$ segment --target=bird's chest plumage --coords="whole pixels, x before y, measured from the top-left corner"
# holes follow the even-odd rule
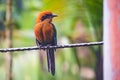
[[[48,23],[44,23],[46,24],[43,24],[42,29],[43,38],[43,42],[46,44],[51,44],[53,42],[54,32],[52,24]]]

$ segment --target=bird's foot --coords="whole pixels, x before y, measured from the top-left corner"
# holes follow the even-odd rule
[[[38,46],[41,51],[41,46],[42,45]]]

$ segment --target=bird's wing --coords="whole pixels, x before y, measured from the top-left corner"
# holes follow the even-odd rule
[[[54,32],[53,41],[53,45],[57,45],[57,32],[55,27],[54,24],[52,24]]]

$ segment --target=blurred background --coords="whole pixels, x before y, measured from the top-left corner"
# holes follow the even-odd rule
[[[57,30],[57,34],[58,44],[63,44],[80,43],[87,42],[102,41],[102,36],[103,26],[102,20],[103,14],[102,10],[103,6],[103,0],[58,0],[5,0],[0,0],[0,48],[17,47],[29,47],[34,46],[36,45],[35,38],[33,30],[35,24],[35,20],[39,12],[46,10],[49,10],[58,15],[58,17],[54,18],[53,22],[55,25]],[[103,63],[102,54],[102,46],[91,46],[87,47],[81,47],[73,48],[61,49],[57,49],[56,54],[55,52],[56,64],[56,72],[55,76],[53,76],[49,73],[47,71],[46,55],[43,51],[39,52],[38,50],[28,51],[24,51],[8,53],[2,54],[4,53],[0,53],[0,80],[6,80],[9,75],[9,64],[11,67],[12,79],[15,80],[103,80],[103,76],[102,67]]]

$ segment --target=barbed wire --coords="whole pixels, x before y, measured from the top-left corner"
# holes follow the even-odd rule
[[[52,48],[56,48],[54,49],[61,48],[68,48],[75,47],[88,46],[101,45],[103,45],[103,41],[99,41],[101,42],[96,42],[82,43],[70,44],[62,45],[48,46],[39,46],[41,47],[38,46],[28,47],[14,48],[10,48],[0,49],[0,52],[7,52],[20,51],[33,50],[43,49]]]

